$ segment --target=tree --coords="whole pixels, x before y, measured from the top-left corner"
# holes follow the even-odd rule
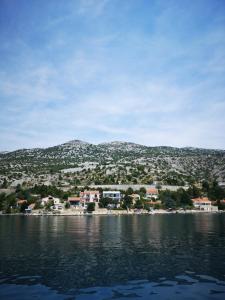
[[[216,201],[217,200],[223,200],[221,199],[225,198],[225,191],[216,183],[218,182],[213,182],[212,186],[209,188],[208,193],[208,197],[212,200]]]
[[[8,183],[5,177],[2,184],[2,188],[5,189],[8,187]]]
[[[71,204],[67,201],[65,205],[65,208],[68,209],[69,209],[71,205],[69,205]]]
[[[169,190],[164,190],[166,191],[162,191],[159,195],[160,200],[161,200],[163,205],[164,205],[165,208],[174,208],[176,205],[176,192],[173,192]]]
[[[191,198],[188,192],[181,188],[180,189],[179,188],[175,194],[176,200],[176,205],[179,206],[191,206],[193,205],[192,202]]]
[[[139,189],[140,196],[143,197],[146,195],[146,188],[142,187]]]
[[[188,192],[191,198],[197,198],[201,196],[201,192],[199,188],[194,185],[192,185],[188,190]]]
[[[142,209],[144,206],[141,200],[137,200],[134,207],[138,209]]]
[[[41,203],[41,201],[36,201],[35,204],[34,209],[42,209],[43,207]]]
[[[156,183],[156,187],[157,189],[161,189],[162,187],[160,183]]]
[[[129,195],[125,194],[123,201],[123,203],[122,207],[126,209],[128,208],[132,208],[131,207],[133,203],[132,199]]]
[[[134,191],[133,190],[131,187],[129,187],[126,192],[127,195],[129,195],[133,194]]]
[[[20,206],[20,212],[24,213],[26,211],[24,210],[28,208],[28,206],[27,202],[23,202]]]
[[[221,210],[225,210],[225,203],[220,201],[220,200],[217,201],[218,209]]]
[[[202,188],[203,192],[208,193],[210,187],[208,181],[207,182],[206,180],[202,182]]]
[[[50,200],[46,203],[45,208],[46,210],[50,210],[53,205],[54,205],[54,201],[53,200]]]
[[[154,209],[161,209],[162,205],[161,207],[161,204],[158,203],[154,205]]]
[[[99,206],[102,208],[106,208],[108,205],[112,203],[112,200],[111,199],[107,197],[102,197],[104,198],[101,198],[99,202]]]
[[[16,193],[18,193],[22,191],[21,185],[19,183],[16,187]]]
[[[24,194],[24,199],[26,199],[28,201],[32,200],[31,199],[31,195],[29,191],[27,190],[25,190],[23,194]]]
[[[148,203],[144,202],[144,209],[147,209],[145,210],[150,211],[152,209],[152,205],[151,205]]]
[[[172,197],[167,196],[164,200],[164,204],[167,209],[172,208],[172,209],[176,207],[176,203]]]
[[[59,189],[55,186],[38,185],[35,185],[34,187],[29,190],[29,192],[36,194],[37,194],[41,195],[42,199],[43,197],[47,197],[48,195],[52,195],[53,197],[57,197],[62,198],[64,193],[63,191]]]
[[[89,204],[88,202],[87,211],[90,212],[96,211],[95,210],[95,202],[90,202]]]
[[[5,213],[9,213],[11,212],[11,208],[15,208],[16,206],[16,196],[13,192],[12,194],[5,196],[5,200],[3,195],[2,197],[2,201],[4,198],[4,201],[2,203],[2,209]]]
[[[6,200],[6,194],[5,193],[1,193],[0,196],[0,211],[2,211],[4,207],[4,204]]]
[[[68,192],[67,194],[66,192],[63,196],[63,200],[67,200],[69,196]]]
[[[99,187],[97,189],[101,195],[103,192],[103,188]]]

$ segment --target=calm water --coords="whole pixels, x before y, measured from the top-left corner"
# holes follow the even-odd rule
[[[0,216],[0,299],[99,299],[183,299],[225,299],[225,214],[203,214],[193,215],[112,216],[61,217],[53,216],[36,217],[32,216]]]

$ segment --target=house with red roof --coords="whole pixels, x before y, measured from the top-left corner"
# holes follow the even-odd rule
[[[93,202],[98,203],[100,199],[100,195],[99,191],[89,191],[85,190],[87,191],[82,192],[81,191],[79,196],[74,196],[68,197],[68,201],[72,207],[77,208],[86,208],[88,203]]]
[[[152,200],[156,199],[154,200],[158,199],[159,193],[157,188],[153,187],[150,188],[146,190],[146,194],[145,198],[148,200]]]
[[[100,195],[99,191],[87,191],[87,190],[83,192],[80,192],[80,196],[81,200],[85,202],[85,203],[89,202],[87,203],[92,202],[96,202],[98,203],[100,199]]]
[[[68,202],[69,202],[71,206],[76,208],[84,206],[84,202],[82,201],[81,197],[73,196],[72,197],[68,197]]]
[[[196,209],[204,211],[209,211],[215,210],[219,209],[215,206],[212,206],[212,202],[207,198],[209,197],[200,197],[192,199],[193,205]]]

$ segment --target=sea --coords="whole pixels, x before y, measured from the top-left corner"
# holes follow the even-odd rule
[[[225,213],[189,213],[183,214],[100,216],[16,216],[4,215],[0,216],[0,300],[14,299],[18,300],[35,299],[74,299],[79,300],[94,299],[98,300],[123,299],[225,299]]]

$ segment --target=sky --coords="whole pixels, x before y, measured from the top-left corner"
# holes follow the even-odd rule
[[[53,146],[74,139],[78,139],[94,143],[117,141],[127,141],[152,146],[164,145],[180,147],[191,146],[196,147],[225,149],[225,0],[166,0],[69,0],[65,1],[47,0],[0,0],[0,151],[28,148]]]

